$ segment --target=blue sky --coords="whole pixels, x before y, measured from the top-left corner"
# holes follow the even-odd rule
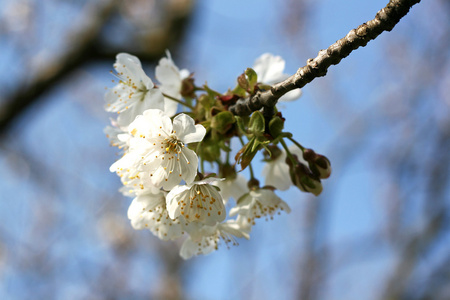
[[[334,173],[324,184],[324,192],[318,200],[293,188],[279,194],[292,208],[291,215],[283,214],[268,222],[261,220],[252,231],[250,241],[241,240],[239,246],[188,261],[184,266],[186,299],[293,299],[298,285],[299,261],[305,251],[307,229],[304,217],[309,202],[321,201],[323,213],[315,248],[333,245],[337,250],[330,259],[330,278],[322,289],[320,299],[360,299],[362,293],[369,299],[376,299],[383,284],[383,278],[395,259],[394,252],[382,243],[361,254],[368,259],[355,258],[357,262],[339,267],[340,257],[346,246],[383,230],[385,218],[383,191],[386,186],[377,159],[387,137],[380,101],[386,93],[386,81],[395,87],[395,76],[389,77],[389,65],[384,62],[388,46],[411,32],[409,28],[435,7],[429,3],[421,3],[390,33],[384,33],[365,47],[357,50],[339,64],[331,67],[326,78],[318,78],[304,88],[302,99],[279,106],[286,120],[286,130],[292,132],[299,142],[330,158]],[[103,109],[104,88],[111,85],[112,61],[83,67],[66,82],[43,96],[45,101],[31,108],[11,131],[7,142],[0,149],[0,188],[1,192],[0,259],[0,299],[23,299],[30,295],[30,287],[37,288],[37,295],[44,297],[48,286],[53,284],[57,299],[85,298],[90,290],[88,283],[98,278],[101,266],[114,263],[115,255],[106,233],[100,230],[106,215],[116,216],[116,230],[125,230],[142,247],[130,257],[128,273],[136,290],[144,291],[157,289],[161,266],[154,253],[159,241],[148,232],[130,231],[126,213],[130,200],[121,196],[117,190],[120,185],[119,179],[108,171],[110,164],[118,157],[116,149],[110,148],[102,130],[110,116]],[[267,52],[282,56],[286,61],[286,72],[292,74],[319,50],[327,47],[363,22],[370,20],[387,1],[306,1],[310,10],[302,33],[286,34],[286,23],[299,20],[284,20],[292,4],[280,1],[197,1],[190,26],[175,59],[179,67],[195,72],[196,83],[208,82],[209,86],[221,92],[234,87],[236,78],[261,54]],[[66,30],[82,19],[78,9],[49,1],[35,7],[42,24],[32,35],[35,42],[35,53],[41,63],[61,51],[61,37]],[[0,58],[0,77],[7,89],[24,76],[28,69],[11,43],[5,43]],[[50,280],[41,279],[33,269],[40,267],[23,262],[24,257],[43,254]],[[0,4],[0,16],[5,14],[12,1]],[[262,163],[254,165],[257,173],[261,173]],[[27,43],[23,49],[34,50]],[[7,38],[0,36],[0,42],[6,42]],[[418,49],[423,45],[416,41]]]

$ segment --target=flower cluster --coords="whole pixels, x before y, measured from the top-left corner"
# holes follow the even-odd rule
[[[162,58],[155,70],[157,85],[146,75],[138,58],[124,53],[118,54],[114,65],[117,82],[105,95],[106,111],[118,114],[104,130],[113,145],[122,150],[122,157],[110,166],[110,171],[117,173],[123,185],[120,190],[123,194],[134,198],[128,210],[128,216],[134,229],[147,229],[162,240],[184,239],[179,254],[185,259],[200,254],[207,254],[217,249],[220,244],[236,244],[236,238],[248,238],[257,218],[271,219],[282,211],[290,212],[289,206],[274,193],[276,189],[285,190],[294,185],[303,191],[318,195],[322,190],[321,179],[329,177],[331,171],[330,164],[327,158],[303,147],[292,138],[292,134],[283,131],[285,121],[279,111],[269,118],[258,111],[247,117],[237,117],[227,109],[239,100],[251,97],[258,91],[270,90],[270,85],[285,80],[289,76],[283,73],[285,62],[281,57],[265,54],[256,60],[255,64],[238,77],[236,87],[222,94],[213,90],[206,85],[196,87],[193,76],[186,70],[179,70],[167,51],[167,57]],[[251,162],[258,151],[263,151],[266,163],[264,170],[265,186],[261,187],[253,172]],[[237,152],[234,163],[230,158],[232,138],[240,140],[243,147]],[[302,91],[298,90],[287,94],[279,100],[289,101],[300,97]],[[243,171],[248,167],[251,176],[248,180],[234,168],[238,163]],[[205,173],[204,162],[209,162],[218,175]],[[293,142],[293,146],[287,147],[285,140]]]

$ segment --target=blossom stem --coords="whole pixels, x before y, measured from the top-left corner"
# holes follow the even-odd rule
[[[280,141],[280,142],[285,150],[287,155],[292,162],[294,166],[295,165],[297,164],[297,163],[295,159],[289,150],[286,144],[282,138]],[[299,146],[299,145],[300,144],[296,145]]]
[[[291,141],[298,147],[303,151],[305,150],[305,148],[291,137],[289,137],[287,138]]]
[[[192,110],[194,110],[194,107],[187,103],[183,101],[169,95],[164,93],[162,93],[164,97],[165,97],[182,105],[187,107]]]
[[[204,159],[202,158],[200,158],[200,165],[201,173],[204,174],[205,173],[204,168]]]

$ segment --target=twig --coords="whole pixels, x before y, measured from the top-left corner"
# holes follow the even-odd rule
[[[257,110],[274,107],[280,97],[288,92],[297,88],[301,88],[316,78],[325,76],[329,67],[337,64],[354,50],[360,47],[364,47],[368,42],[374,39],[384,31],[391,31],[394,27],[409,11],[412,6],[420,2],[420,0],[391,0],[388,4],[376,14],[375,18],[351,30],[347,35],[330,46],[325,50],[320,50],[316,58],[307,60],[307,65],[299,69],[296,73],[285,80],[273,86],[270,90],[257,93],[249,99],[239,101],[229,109],[233,114],[243,116],[248,115]]]

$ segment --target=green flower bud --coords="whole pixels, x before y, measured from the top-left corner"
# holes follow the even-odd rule
[[[255,135],[256,136],[261,135],[264,133],[265,129],[265,120],[263,114],[259,111],[255,111],[252,115],[249,122],[249,131]]]
[[[233,125],[235,123],[235,119],[232,113],[228,111],[222,111],[217,114],[212,118],[211,123],[211,128],[213,128],[218,132],[222,134],[225,134]]]
[[[200,146],[199,155],[206,161],[213,162],[217,160],[218,157],[220,157],[220,148],[218,144],[213,142],[207,143],[203,142],[201,148]]]
[[[277,116],[275,116],[270,120],[269,125],[269,129],[270,133],[274,139],[275,138],[277,137],[282,133],[284,126],[284,120]]]

